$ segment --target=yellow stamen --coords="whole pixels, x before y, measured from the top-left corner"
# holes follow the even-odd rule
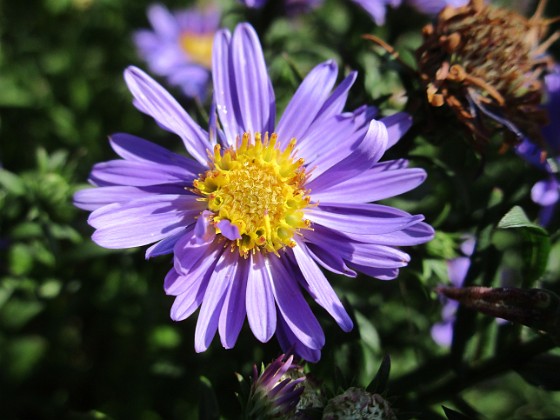
[[[243,134],[240,145],[236,148],[228,148],[222,152],[219,145],[215,145],[214,152],[210,156],[210,169],[194,181],[194,191],[201,195],[201,200],[207,202],[208,209],[213,213],[212,222],[218,234],[222,233],[216,225],[223,220],[227,220],[238,229],[242,238],[229,241],[233,251],[236,247],[241,256],[247,257],[249,253],[261,252],[278,254],[283,248],[296,246],[293,237],[300,229],[309,229],[310,223],[304,217],[304,210],[309,205],[310,199],[304,185],[307,177],[303,164],[303,159],[296,159],[292,157],[296,142],[294,138],[283,152],[277,148],[277,135],[274,133],[269,137],[267,132],[262,140],[261,134],[256,132],[252,143],[248,133]]]

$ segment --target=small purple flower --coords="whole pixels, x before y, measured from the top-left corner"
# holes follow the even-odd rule
[[[359,271],[382,280],[394,279],[410,257],[395,247],[421,244],[433,238],[433,228],[422,222],[424,217],[370,202],[401,194],[418,186],[426,177],[424,170],[407,167],[407,160],[378,161],[411,125],[410,117],[403,113],[372,121],[372,108],[362,107],[353,112],[341,112],[357,73],[352,72],[334,89],[339,70],[333,60],[317,65],[304,79],[276,125],[274,94],[257,34],[249,24],[239,24],[233,34],[223,29],[216,34],[213,49],[214,100],[220,122],[218,131],[214,120],[208,132],[200,127],[163,88],[141,70],[130,66],[124,76],[138,109],[154,118],[161,127],[180,136],[191,157],[184,157],[130,134],[114,134],[109,141],[121,159],[95,165],[89,179],[97,188],[82,190],[75,195],[76,206],[92,211],[88,221],[96,229],[92,240],[106,248],[128,248],[154,243],[146,252],[146,258],[173,252],[175,264],[164,280],[165,293],[176,296],[171,312],[172,320],[184,320],[200,307],[195,335],[195,351],[205,351],[218,331],[223,347],[233,348],[246,317],[257,340],[267,342],[275,333],[282,347],[309,361],[318,361],[326,337],[303,295],[306,291],[347,332],[354,324],[320,268],[354,278]]]
[[[467,236],[460,247],[462,255],[452,259],[447,262],[449,280],[454,287],[462,287],[471,264],[471,257],[474,251],[476,243],[475,237]],[[442,321],[433,325],[431,332],[433,340],[439,345],[447,347],[451,346],[453,335],[453,327],[455,320],[455,316],[459,303],[454,300],[444,298],[444,304],[442,310]]]
[[[180,87],[188,97],[205,98],[207,86],[210,79],[211,51],[214,36],[219,27],[220,15],[216,10],[210,9],[205,10],[193,8],[172,13],[164,6],[160,4],[154,4],[148,8],[148,18],[154,30],[139,30],[134,35],[134,41],[141,57],[147,62],[150,69],[153,73],[167,78],[171,84]]]
[[[246,418],[288,418],[294,415],[301,396],[304,391],[304,386],[305,376],[298,365],[293,364],[293,356],[286,357],[282,355],[264,368],[261,368],[261,372],[259,376],[256,364],[253,368],[253,379],[245,412]]]
[[[547,101],[545,105],[549,115],[550,123],[542,129],[543,136],[549,153],[545,153],[541,148],[526,138],[516,148],[516,153],[528,162],[542,171],[546,174],[546,178],[536,183],[531,190],[531,199],[542,207],[539,216],[540,223],[546,227],[552,219],[560,197],[560,182],[558,176],[560,165],[560,71],[560,65],[556,65],[551,73],[545,76],[545,86],[547,97]],[[549,158],[544,158],[548,154]]]
[[[292,16],[299,14],[306,13],[318,7],[322,4],[324,0],[283,0],[283,6],[285,10],[287,15]],[[238,0],[242,3],[248,7],[258,9],[263,7],[269,0]]]

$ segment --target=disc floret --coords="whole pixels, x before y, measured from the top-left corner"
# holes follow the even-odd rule
[[[304,218],[304,211],[311,201],[305,186],[306,176],[303,159],[296,159],[292,156],[296,143],[294,138],[283,151],[277,147],[277,136],[274,132],[270,137],[265,133],[264,138],[257,132],[252,143],[250,133],[244,133],[238,148],[229,147],[222,152],[220,145],[215,146],[209,162],[210,169],[194,181],[195,192],[201,195],[201,200],[206,201],[208,208],[212,214],[211,221],[217,232],[230,241],[233,251],[236,247],[240,255],[246,257],[250,253],[258,252],[279,254],[282,249],[295,246],[294,236],[301,229],[309,229],[310,222]],[[224,221],[233,228],[234,234],[222,232]]]

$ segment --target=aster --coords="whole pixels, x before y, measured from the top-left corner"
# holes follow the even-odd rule
[[[261,367],[260,375],[255,364],[253,367],[253,381],[250,388],[249,393],[244,411],[244,418],[289,418],[294,416],[301,396],[304,391],[306,378],[302,371],[301,367],[293,363],[293,355],[288,356],[282,355],[276,359],[265,367]]]
[[[149,7],[147,12],[148,18],[153,30],[140,30],[135,33],[133,38],[139,54],[147,63],[151,71],[156,74],[167,78],[170,84],[180,87],[185,95],[192,97],[205,98],[209,81],[210,81],[211,49],[214,35],[219,28],[220,16],[217,10],[209,8],[205,9],[197,8],[182,9],[172,13],[164,6],[160,4],[154,4]]]
[[[401,6],[402,0],[351,0],[360,6],[369,14],[370,14],[375,23],[380,26],[385,23],[386,9],[388,5],[394,8]]]
[[[352,71],[333,91],[339,70],[333,61],[323,62],[310,71],[275,125],[275,98],[257,35],[249,24],[239,24],[234,33],[222,29],[216,35],[213,47],[214,100],[220,125],[211,124],[209,132],[200,127],[163,88],[141,70],[130,66],[124,76],[138,109],[154,118],[161,127],[180,136],[190,157],[184,157],[135,136],[121,133],[111,136],[111,146],[122,159],[96,164],[89,179],[97,187],[76,193],[76,206],[92,211],[88,221],[96,229],[92,240],[106,248],[128,248],[154,243],[146,252],[146,258],[173,252],[175,261],[164,281],[165,293],[176,297],[170,313],[173,320],[184,320],[200,307],[195,334],[195,351],[206,351],[217,331],[225,348],[234,347],[245,318],[258,341],[267,342],[275,333],[282,347],[309,361],[317,361],[326,338],[304,295],[305,291],[334,318],[343,331],[352,330],[353,323],[320,267],[353,278],[358,271],[383,280],[394,279],[410,257],[396,246],[417,245],[432,239],[433,229],[423,222],[424,217],[372,202],[404,193],[422,183],[426,175],[422,169],[408,168],[404,159],[379,162],[386,150],[410,127],[410,116],[400,113],[378,121],[372,119],[372,109],[364,106],[352,112],[343,112],[348,93],[357,75]]]

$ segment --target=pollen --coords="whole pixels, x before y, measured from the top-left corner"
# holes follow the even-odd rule
[[[247,257],[249,253],[273,253],[277,255],[283,248],[295,246],[294,236],[300,229],[309,229],[310,223],[305,217],[305,210],[311,201],[305,188],[306,174],[303,160],[292,157],[296,142],[293,138],[284,151],[277,148],[277,135],[273,133],[270,137],[266,133],[263,138],[257,131],[253,140],[248,133],[243,134],[238,147],[222,150],[217,144],[210,158],[210,169],[194,181],[194,189],[207,204],[208,209],[213,215],[211,219],[217,233],[222,234],[219,227],[221,221],[227,221],[239,231],[238,239],[228,239],[222,236],[230,244],[232,251],[237,249],[241,256]]]
[[[212,56],[212,50],[214,35],[213,33],[205,34],[198,34],[190,32],[183,32],[180,37],[180,45],[182,49],[190,59],[195,63],[203,66],[207,68],[211,68]]]

